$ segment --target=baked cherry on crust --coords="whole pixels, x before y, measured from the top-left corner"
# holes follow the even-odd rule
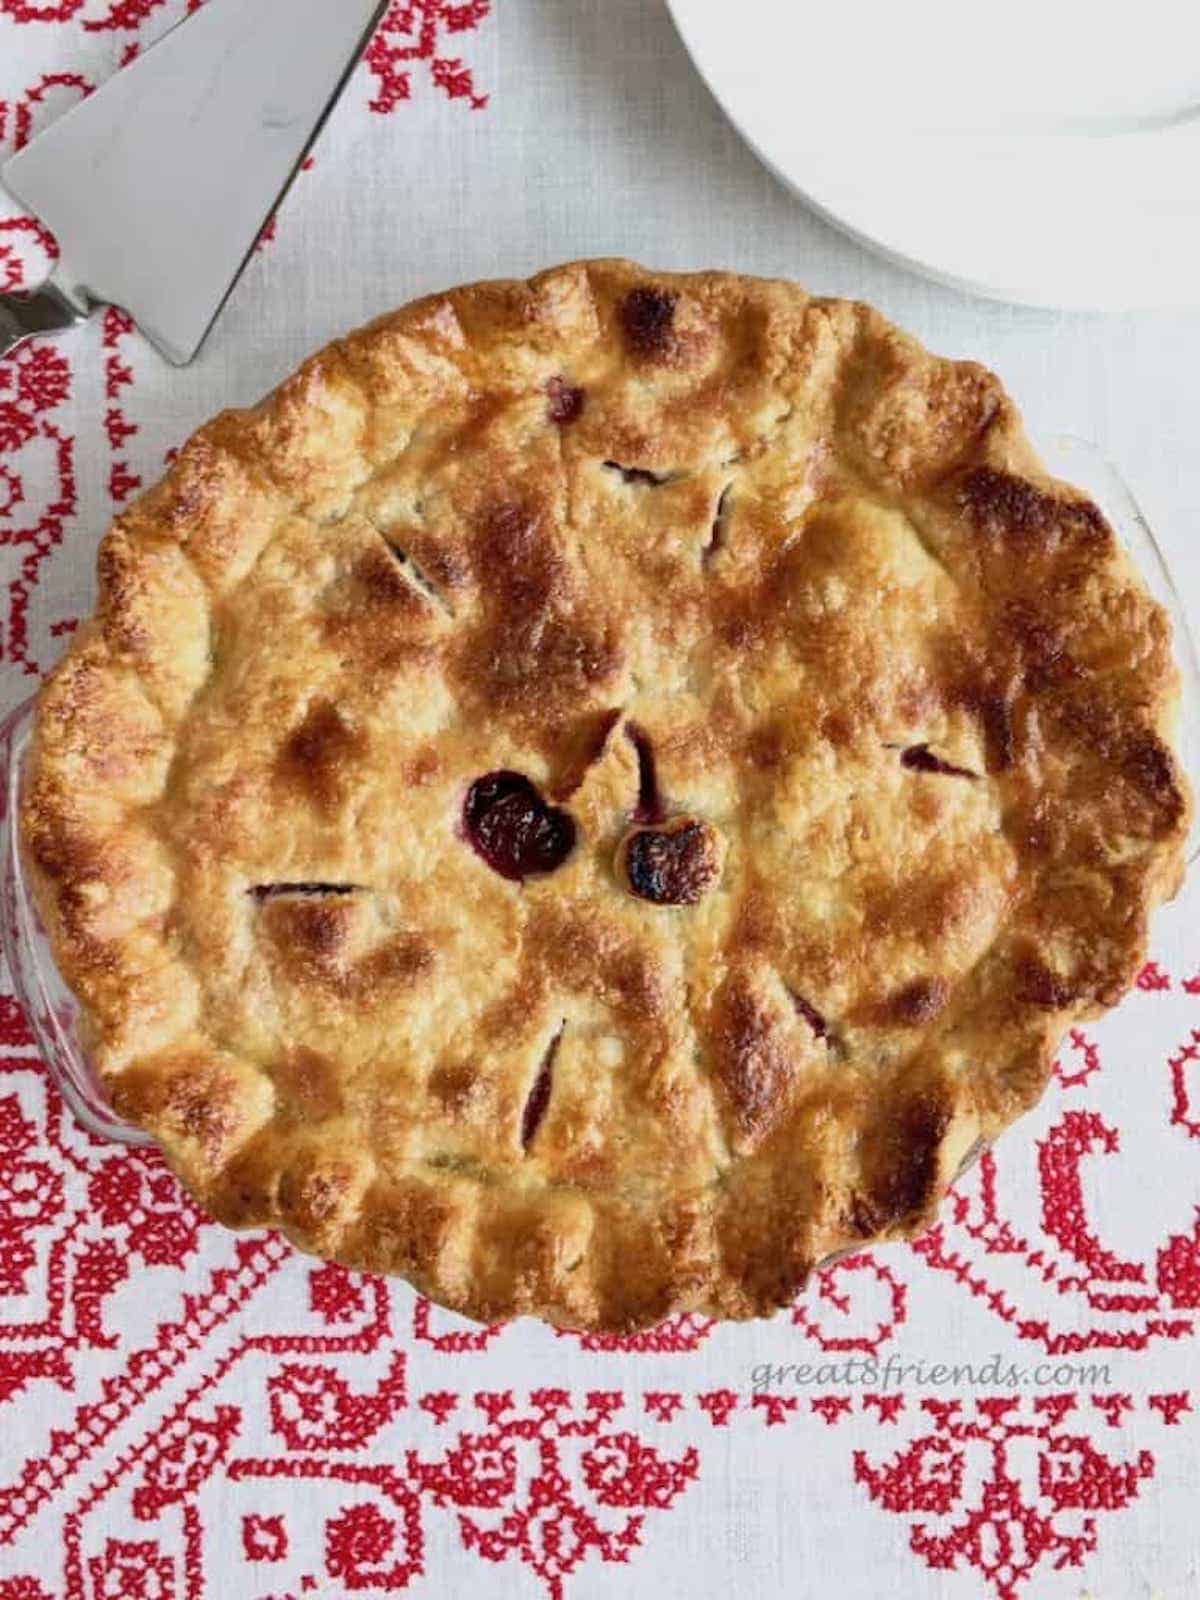
[[[516,881],[555,870],[568,858],[576,843],[576,825],[566,812],[547,803],[529,778],[513,771],[497,771],[475,780],[468,791],[463,808],[463,827],[474,849],[491,868],[505,878]]]
[[[639,826],[630,830],[621,841],[617,857],[619,874],[633,895],[657,905],[680,906],[697,904],[714,885],[721,874],[723,851],[721,837],[710,824],[684,815],[658,827]]]

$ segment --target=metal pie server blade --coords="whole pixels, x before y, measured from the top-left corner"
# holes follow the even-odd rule
[[[262,228],[290,184],[385,10],[387,0],[211,0],[0,167],[0,182],[51,229],[59,245],[60,257],[50,283],[28,295],[0,295],[0,356],[30,336],[71,327],[104,303],[128,310],[147,337],[169,361],[182,366],[194,358],[243,268]]]

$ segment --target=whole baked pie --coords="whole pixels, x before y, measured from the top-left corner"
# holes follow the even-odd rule
[[[152,1132],[206,1208],[230,1225],[276,1224],[308,1251],[405,1277],[440,1302],[485,1320],[529,1311],[564,1325],[630,1330],[685,1307],[740,1318],[780,1307],[831,1252],[920,1228],[967,1155],[1039,1098],[1063,1029],[1117,1002],[1143,962],[1150,909],[1179,886],[1190,802],[1170,740],[1178,687],[1168,624],[1092,503],[1045,475],[998,380],[975,364],[935,359],[869,308],[742,276],[655,274],[623,262],[594,262],[427,298],[327,348],[258,408],[223,415],[190,440],[161,484],[119,517],[101,545],[98,608],[42,691],[22,826],[43,916],[86,1021],[86,1041],[118,1111]]]

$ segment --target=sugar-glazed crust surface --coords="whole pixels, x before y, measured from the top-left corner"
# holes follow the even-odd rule
[[[118,1110],[153,1132],[204,1205],[230,1225],[276,1224],[306,1250],[405,1277],[443,1303],[485,1320],[528,1311],[571,1326],[633,1329],[686,1307],[735,1318],[771,1312],[834,1250],[920,1228],[967,1153],[1037,1100],[1064,1028],[1115,1003],[1143,961],[1149,913],[1180,881],[1190,800],[1171,744],[1177,685],[1168,625],[1092,504],[1044,474],[997,379],[974,364],[936,359],[868,308],[737,275],[667,275],[608,260],[426,298],[324,350],[256,409],[223,415],[188,442],[164,481],[117,519],[101,545],[97,609],[41,692],[22,834],[57,959],[86,1012],[87,1041]]]

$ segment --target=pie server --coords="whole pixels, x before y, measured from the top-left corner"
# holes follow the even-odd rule
[[[52,279],[31,294],[0,294],[0,357],[30,337],[70,329],[102,304],[116,304],[130,313],[156,348],[171,362],[183,366],[195,356],[236,282],[266,221],[295,175],[382,15],[388,0],[211,0],[0,167],[0,182],[53,232],[60,250]]]

